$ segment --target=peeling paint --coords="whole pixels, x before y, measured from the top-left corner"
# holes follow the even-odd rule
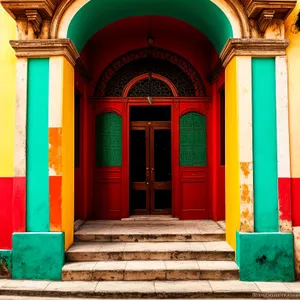
[[[11,276],[11,252],[13,251],[9,250],[0,250],[0,279],[5,278],[10,278]]]
[[[240,232],[254,232],[254,224],[253,201],[253,162],[240,162],[240,183],[241,181],[240,188]]]
[[[50,175],[62,175],[62,151],[61,147],[62,135],[62,128],[49,128],[49,171]]]
[[[295,267],[296,279],[299,280],[300,278],[300,227],[293,227],[294,241],[294,251]]]
[[[240,165],[242,171],[246,179],[247,177],[248,179],[249,174],[251,173],[250,170],[250,164],[252,163],[248,162],[241,162]]]
[[[289,220],[281,220],[279,217],[280,232],[292,232],[292,222]]]

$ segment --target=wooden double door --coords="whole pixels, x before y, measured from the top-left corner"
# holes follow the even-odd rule
[[[171,176],[172,172],[171,161],[171,121],[132,121],[130,131],[130,206],[131,214],[172,214],[172,185]]]

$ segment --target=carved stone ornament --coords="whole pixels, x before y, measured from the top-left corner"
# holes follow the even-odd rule
[[[256,19],[259,28],[262,33],[264,33],[266,29],[273,19],[285,19],[291,12],[294,8],[296,4],[297,0],[274,0],[270,1],[262,0],[249,0],[243,1],[245,4],[245,8],[247,16],[252,19]]]
[[[5,10],[17,21],[27,21],[28,25],[26,32],[18,36],[27,36],[28,39],[39,37],[41,31],[44,31],[41,38],[46,38],[49,36],[49,32],[45,34],[45,28],[42,29],[43,23],[44,25],[52,19],[56,6],[58,2],[57,0],[2,0],[1,3]],[[30,30],[31,31],[35,34],[31,34]],[[47,24],[46,27],[50,27]]]
[[[53,15],[57,2],[57,0],[2,0],[1,3],[2,5],[9,14],[15,19],[22,19],[27,18],[27,16],[26,11],[31,10],[36,10],[38,14],[40,14],[41,18],[51,19]]]
[[[12,47],[15,51],[17,57],[36,58],[40,58],[58,56],[64,56],[74,67],[80,57],[80,56],[75,47],[70,39],[44,39],[46,40],[39,39],[34,40],[15,40],[9,41]]]
[[[282,56],[286,55],[286,49],[289,44],[289,40],[285,39],[265,39],[261,38],[249,39],[244,39],[232,38],[227,41],[220,55],[220,58],[224,67],[225,68],[230,61],[234,56],[240,56],[263,57],[269,57]]]

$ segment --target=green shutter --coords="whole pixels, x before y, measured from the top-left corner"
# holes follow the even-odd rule
[[[206,166],[206,117],[198,113],[192,112],[184,115],[180,118],[180,166]]]
[[[109,112],[97,116],[96,119],[96,167],[117,166],[122,166],[122,118],[118,114]]]

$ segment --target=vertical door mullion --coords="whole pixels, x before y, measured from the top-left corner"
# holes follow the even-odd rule
[[[148,125],[149,126],[145,126],[146,145],[146,171],[145,169],[146,175],[146,185],[147,183],[146,190],[146,206],[147,214],[150,214],[151,208],[151,189],[150,184],[151,186],[150,169],[150,152],[149,154],[151,140],[150,137],[150,126]]]

